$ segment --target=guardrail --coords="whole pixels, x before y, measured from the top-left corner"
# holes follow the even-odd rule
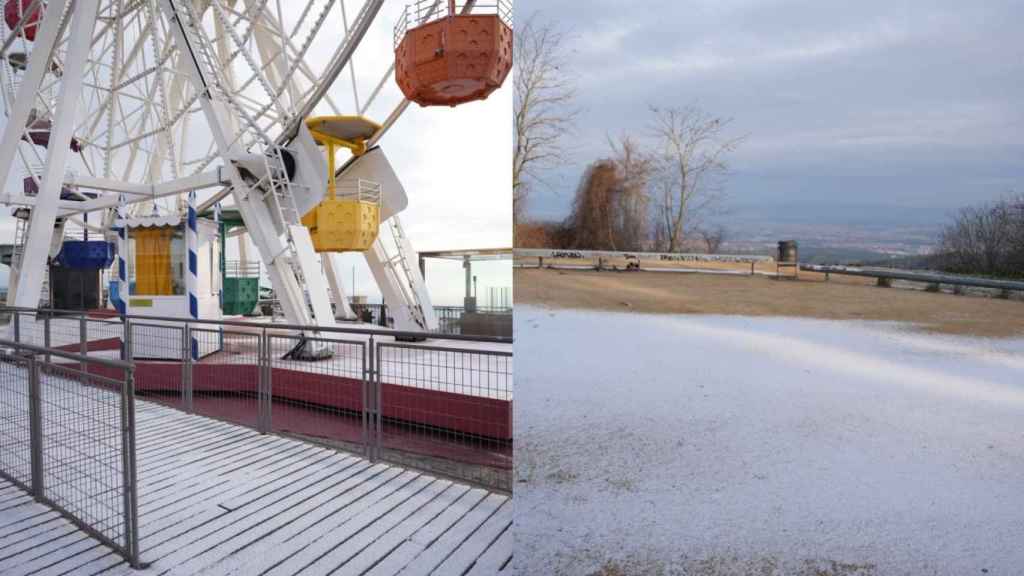
[[[771,256],[751,255],[731,255],[688,253],[663,253],[559,249],[514,249],[515,259],[537,259],[536,268],[567,269],[586,269],[603,270],[608,269],[608,261],[627,260],[626,270],[647,270],[689,272],[703,272],[723,274],[735,274],[735,271],[701,269],[653,268],[641,268],[641,262],[684,263],[706,263],[749,264],[749,275],[753,276],[756,272],[755,268],[758,263],[770,263],[776,261]],[[550,260],[589,260],[593,262],[591,266],[551,264]],[[515,263],[514,267],[521,268],[534,267]],[[612,264],[611,269],[618,269]]]
[[[434,310],[439,322],[438,328],[431,333],[474,336],[472,330],[467,331],[463,323],[466,308],[459,306],[435,306]],[[352,309],[356,316],[364,322],[386,327],[390,324],[389,307],[385,304],[373,303],[351,304]],[[483,314],[512,316],[512,307],[477,306],[476,311]]]
[[[621,259],[643,261],[682,262],[714,262],[737,263],[767,263],[774,262],[774,258],[770,256],[754,255],[731,255],[688,253],[666,253],[644,252],[555,249],[514,249],[515,258],[564,259]]]
[[[123,556],[134,567],[140,567],[136,467],[133,365],[123,361],[84,356],[57,349],[0,339],[0,445],[0,475],[27,491],[38,501],[52,508]]]
[[[94,318],[82,313],[0,308],[11,315],[11,331],[23,342],[46,342],[55,348],[84,352],[120,351],[135,362],[134,385],[140,396],[175,408],[270,432],[292,434],[377,458],[429,469],[511,491],[512,425],[512,339],[445,335],[338,326],[327,328],[232,321],[210,321],[144,316]],[[397,342],[429,338],[432,342]]]
[[[1008,291],[1024,291],[1024,282],[954,275],[930,272],[921,272],[871,267],[859,267],[827,265],[800,264],[801,271],[875,278],[879,279],[911,281],[937,285],[963,286],[993,289]]]

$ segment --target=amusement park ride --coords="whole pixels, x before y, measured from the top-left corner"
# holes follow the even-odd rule
[[[0,182],[18,181],[22,184],[0,194],[0,203],[12,207],[17,223],[8,304],[36,308],[48,277],[54,282],[56,268],[111,272],[111,298],[120,313],[220,319],[224,241],[238,239],[241,258],[250,237],[289,325],[326,326],[351,313],[341,283],[338,255],[342,252],[362,252],[400,330],[435,329],[437,320],[411,245],[398,217],[409,201],[379,141],[411,103],[451,106],[486,97],[502,84],[512,64],[511,6],[503,2],[421,0],[407,7],[394,29],[394,61],[361,103],[352,56],[378,17],[385,0],[365,0],[354,13],[339,0],[5,0],[0,53],[0,86],[7,119],[0,137]],[[393,75],[405,97],[380,124],[364,117]],[[355,109],[343,110],[327,92],[348,66]],[[239,220],[227,227],[220,206]],[[349,155],[339,167],[338,153]]]

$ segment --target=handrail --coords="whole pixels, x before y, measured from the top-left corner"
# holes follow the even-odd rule
[[[446,334],[429,332],[405,331],[386,329],[344,327],[340,326],[317,326],[270,323],[258,323],[233,320],[218,320],[155,316],[129,314],[131,315],[113,315],[109,317],[124,320],[144,320],[185,323],[196,325],[201,324],[240,327],[254,329],[272,329],[327,333],[355,334],[379,336],[389,336],[398,338],[464,341],[473,341],[485,343],[510,344],[514,342],[513,338]],[[73,315],[81,315],[84,311],[75,311],[24,307],[0,306],[0,313],[9,312]]]
[[[565,249],[526,249],[516,248],[513,253],[516,258],[582,259],[607,258],[617,258],[641,260],[672,261],[717,262],[740,263],[773,262],[774,257],[762,255],[726,254],[674,253],[589,250]]]
[[[0,338],[0,347],[26,350],[39,355],[47,355],[60,357],[78,362],[84,362],[117,369],[130,370],[134,370],[134,364],[130,362],[126,362],[121,360],[95,356],[87,356],[66,351],[55,348],[50,348],[42,346]]]
[[[921,271],[912,271],[872,267],[861,267],[807,264],[800,264],[800,271],[900,280],[909,281],[1007,290],[1024,291],[1024,282],[1018,281],[993,279],[965,276],[959,276],[941,273]]]

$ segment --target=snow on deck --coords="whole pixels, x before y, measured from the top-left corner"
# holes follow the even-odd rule
[[[519,306],[515,318],[517,356],[530,359],[518,368],[515,524],[517,548],[532,552],[515,556],[513,573],[526,575],[611,573],[633,574],[841,574],[851,576],[899,574],[1020,574],[1024,559],[1024,342],[930,335],[892,324],[764,318],[601,313]]]
[[[134,571],[117,555],[8,482],[0,480],[0,574],[9,575],[229,574],[446,575],[499,575],[512,556],[511,498],[410,470],[293,440],[269,435],[140,401],[137,405],[139,496],[142,559],[152,565],[143,571]]]

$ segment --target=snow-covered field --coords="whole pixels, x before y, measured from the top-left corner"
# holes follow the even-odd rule
[[[637,315],[521,307],[516,308],[516,356],[530,359],[517,367],[515,525],[517,574],[755,574],[759,575],[1024,574],[1024,342],[927,335],[899,325],[772,318]]]

